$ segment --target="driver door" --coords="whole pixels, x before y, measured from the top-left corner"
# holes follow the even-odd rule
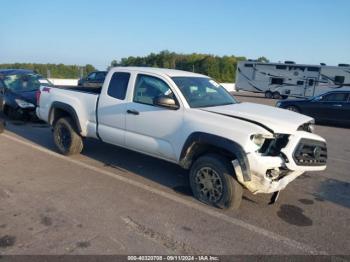
[[[127,105],[126,124],[126,137],[125,141],[127,147],[140,152],[176,162],[177,158],[174,150],[177,139],[181,134],[181,130],[183,119],[183,106],[175,110],[154,105],[154,100],[160,96],[169,96],[178,101],[170,86],[165,80],[153,75],[147,74],[138,74],[136,78],[134,89],[133,100]]]

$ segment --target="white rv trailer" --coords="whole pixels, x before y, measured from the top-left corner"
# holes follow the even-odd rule
[[[337,66],[315,65],[297,64],[293,62],[277,63],[265,63],[253,61],[243,61],[238,64],[236,75],[236,90],[238,91],[242,90],[252,92],[265,93],[265,97],[278,99],[290,96],[297,97],[310,97],[322,94],[335,89],[340,88],[344,85],[349,85],[350,81],[350,66],[346,64],[341,64]]]

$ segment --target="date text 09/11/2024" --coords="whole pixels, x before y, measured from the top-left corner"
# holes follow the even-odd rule
[[[129,256],[127,257],[128,261],[219,261],[219,257],[215,256],[208,256],[204,255],[200,256],[179,256],[173,255],[163,256],[159,255],[161,256]]]

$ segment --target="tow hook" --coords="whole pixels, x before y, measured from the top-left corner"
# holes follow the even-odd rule
[[[281,191],[277,191],[273,193],[272,196],[268,205],[272,205],[276,203],[278,199],[280,192]]]

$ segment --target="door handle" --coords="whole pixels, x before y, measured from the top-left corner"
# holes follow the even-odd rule
[[[139,112],[133,109],[129,110],[127,110],[127,112],[128,114],[139,115]]]
[[[334,107],[342,107],[342,104],[333,104]]]

